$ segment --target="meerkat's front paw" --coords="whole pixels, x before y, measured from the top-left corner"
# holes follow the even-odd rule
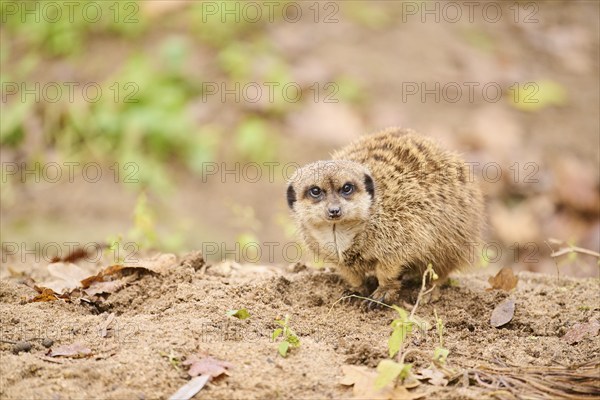
[[[354,303],[361,299],[357,298],[360,297],[365,298],[377,288],[378,283],[376,277],[370,276],[365,279],[361,286],[355,287],[348,289],[344,290],[342,294],[343,302],[348,303]]]
[[[365,310],[371,310],[380,309],[384,307],[381,303],[389,305],[397,304],[400,298],[399,293],[399,287],[382,287],[380,286],[369,296],[369,298],[376,301],[364,300],[361,307]]]

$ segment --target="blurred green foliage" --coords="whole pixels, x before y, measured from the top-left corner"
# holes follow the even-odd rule
[[[44,9],[44,16],[9,12],[7,7],[2,7],[3,26],[0,81],[19,85],[19,89],[2,102],[2,120],[0,124],[0,144],[18,148],[25,145],[27,136],[32,134],[29,121],[39,121],[43,144],[39,149],[28,149],[27,156],[43,158],[45,149],[51,147],[66,159],[100,160],[138,163],[140,182],[143,186],[160,191],[169,188],[167,166],[177,165],[199,172],[203,164],[223,154],[242,160],[259,162],[273,159],[279,153],[275,125],[304,101],[312,101],[311,96],[303,96],[297,101],[290,101],[282,88],[294,79],[285,57],[265,38],[266,25],[283,17],[276,13],[274,20],[223,22],[218,17],[208,19],[202,2],[192,2],[176,12],[160,14],[163,26],[189,26],[189,32],[166,35],[154,26],[156,16],[143,11],[145,4],[137,2],[85,2],[53,2],[53,7],[34,1],[26,3],[29,9]],[[249,83],[258,83],[264,93],[256,104],[225,100],[218,94],[213,97],[225,107],[235,109],[235,120],[220,121],[218,111],[210,122],[198,122],[195,114],[206,102],[204,82],[222,83],[227,90]],[[75,99],[68,99],[65,86],[57,103],[20,93],[62,75],[77,82]],[[341,101],[362,102],[362,88],[350,77],[340,77],[337,96]],[[82,85],[94,83],[91,93],[100,88],[98,99],[81,98]],[[99,47],[109,52],[116,46],[118,54],[88,54],[88,48],[99,42],[105,43]],[[207,65],[208,71],[196,69],[200,56],[213,58]],[[264,81],[276,85],[271,97]],[[57,80],[53,84],[60,86],[65,82]],[[88,4],[91,11],[81,12]]]
[[[65,2],[54,2],[12,1],[3,1],[3,5],[0,9],[0,19],[6,22],[5,27],[11,34],[19,37],[21,44],[33,51],[43,52],[53,56],[75,56],[83,53],[93,34],[115,34],[127,37],[134,37],[144,32],[147,26],[147,21],[139,17],[139,4],[135,2],[127,2],[123,3],[103,1]]]

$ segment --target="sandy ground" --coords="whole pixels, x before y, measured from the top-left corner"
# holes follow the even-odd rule
[[[364,312],[355,304],[335,303],[345,287],[334,272],[316,270],[299,265],[286,268],[229,264],[206,265],[197,252],[177,259],[161,274],[139,272],[122,290],[85,302],[73,296],[70,301],[28,302],[38,293],[25,283],[25,277],[0,280],[0,310],[3,342],[0,346],[0,396],[4,399],[46,398],[51,399],[95,398],[112,399],[144,399],[167,398],[190,379],[182,360],[208,355],[232,363],[229,373],[209,382],[196,397],[218,399],[353,398],[352,386],[340,385],[344,365],[365,366],[373,370],[387,355],[387,341],[391,331],[389,326],[396,313],[392,310]],[[520,272],[518,286],[509,293],[498,290],[486,291],[492,271],[485,270],[476,275],[458,275],[451,285],[441,288],[439,297],[419,307],[415,315],[432,324],[434,309],[445,324],[444,345],[450,352],[445,367],[459,377],[440,387],[424,381],[410,392],[441,398],[482,398],[483,394],[498,398],[513,398],[509,391],[478,383],[474,371],[483,366],[502,367],[514,372],[526,367],[547,370],[570,367],[576,372],[591,367],[587,375],[599,373],[600,336],[591,334],[570,345],[563,336],[577,324],[600,319],[600,284],[597,278],[576,279]],[[411,336],[409,347],[422,351],[406,358],[416,371],[429,366],[431,354],[439,342],[434,328]],[[302,344],[283,359],[270,335],[277,326],[274,319],[290,314],[289,326],[295,330]],[[499,303],[509,297],[516,301],[516,312],[511,322],[500,328],[490,326],[490,314]],[[52,352],[63,346],[78,343],[92,352],[82,357],[49,357],[41,339],[52,339]],[[418,295],[418,287],[409,285],[402,291],[408,311]],[[226,314],[228,310],[246,308],[252,317],[241,321]],[[13,342],[28,340],[34,347],[28,352],[13,353]],[[541,396],[532,387],[524,386],[512,394]],[[34,275],[43,276],[43,270],[37,269]],[[596,386],[595,395],[600,395],[600,387]]]

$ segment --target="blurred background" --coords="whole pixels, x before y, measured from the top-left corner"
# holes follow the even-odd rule
[[[201,249],[209,260],[287,264],[299,258],[284,196],[286,179],[299,164],[329,157],[330,152],[357,137],[389,126],[410,127],[435,138],[467,158],[487,197],[488,220],[484,251],[475,255],[475,265],[532,270],[580,276],[599,276],[597,258],[573,252],[552,260],[551,251],[571,245],[600,252],[600,158],[599,3],[595,1],[431,2],[373,1],[273,2],[146,1],[2,1],[0,55],[2,94],[0,129],[2,172],[1,207],[2,275],[10,274],[24,264],[63,255],[70,246],[99,242],[122,247],[134,242],[141,249],[180,252]]]

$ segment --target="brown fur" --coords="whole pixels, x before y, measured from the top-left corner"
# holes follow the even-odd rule
[[[422,272],[430,262],[440,279],[445,279],[450,272],[468,264],[473,256],[474,245],[478,242],[483,210],[481,194],[462,159],[458,155],[441,149],[429,139],[411,130],[392,128],[361,138],[333,154],[332,161],[319,161],[299,169],[290,181],[288,200],[303,240],[310,249],[336,264],[339,272],[356,292],[389,303],[397,302],[401,275],[407,271]],[[367,276],[375,274],[379,287],[372,293],[367,293]],[[340,206],[342,216],[335,220],[327,219],[327,210]],[[308,192],[314,185],[323,188],[322,199],[314,199]],[[342,195],[341,187],[348,182],[356,186],[350,197]],[[368,175],[372,178],[374,189],[373,197],[369,192]]]

